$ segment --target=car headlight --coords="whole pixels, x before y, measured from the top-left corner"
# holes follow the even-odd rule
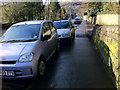
[[[33,53],[27,53],[22,55],[21,55],[19,59],[19,62],[22,63],[27,62],[31,62],[33,58]]]
[[[62,35],[63,37],[66,36],[71,36],[71,33],[67,33]]]

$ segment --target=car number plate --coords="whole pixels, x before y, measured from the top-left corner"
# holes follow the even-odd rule
[[[14,71],[0,71],[0,76],[15,76],[15,75]]]

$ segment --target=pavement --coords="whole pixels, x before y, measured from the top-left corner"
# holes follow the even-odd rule
[[[76,33],[75,42],[71,45],[70,45],[67,43],[62,43],[60,46],[60,51],[59,56],[55,56],[51,57],[51,58],[47,64],[47,72],[44,78],[42,79],[26,79],[20,80],[22,79],[16,80],[7,79],[3,80],[3,88],[25,88],[28,90],[31,88],[112,88],[114,87],[112,81],[109,77],[100,58],[94,46],[91,42],[86,36],[86,33],[89,28],[87,27],[88,23],[84,21],[79,25],[76,25]],[[89,29],[91,30],[92,27]]]

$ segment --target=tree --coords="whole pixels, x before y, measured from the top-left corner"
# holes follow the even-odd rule
[[[119,14],[119,10],[118,10],[120,7],[118,2],[89,2],[88,5],[89,11],[88,9],[89,15],[89,17],[92,17],[92,21],[90,22],[93,22],[95,25],[96,21],[96,16],[99,14]]]
[[[61,13],[60,17],[61,19],[65,19],[65,16],[66,12],[65,7],[64,9],[62,6],[61,10],[60,14]]]
[[[55,2],[51,1],[49,7],[49,11],[51,20],[55,20],[59,19],[59,16],[57,15],[60,15],[60,10],[61,8],[59,2]]]
[[[119,3],[117,2],[89,2],[88,4],[89,12],[89,16],[93,15],[102,14],[118,14],[119,13],[118,8],[120,8]]]
[[[10,3],[9,5],[6,5],[2,7],[2,13],[3,11],[2,16],[3,21],[5,21],[9,23],[14,23],[22,21],[33,20],[43,19],[43,14],[45,5],[44,7],[43,2],[12,2],[14,3]],[[43,0],[38,0],[41,1]]]
[[[2,8],[2,18],[5,24],[6,23],[15,23],[23,21],[36,20],[41,20],[45,19],[58,20],[64,18],[65,14],[65,9],[60,7],[60,6],[59,2],[52,2],[51,0],[50,4],[46,5],[48,0],[46,0],[45,4],[43,6],[43,4],[42,0],[37,0],[40,2],[13,2],[8,4],[4,4]]]

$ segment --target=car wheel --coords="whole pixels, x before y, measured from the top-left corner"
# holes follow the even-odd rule
[[[69,41],[70,45],[71,44],[73,43],[73,39],[74,39],[72,34]]]
[[[73,41],[75,41],[75,32],[73,36]]]
[[[43,77],[45,73],[46,66],[45,63],[45,59],[43,58],[41,58],[38,64],[38,72],[37,77]]]

